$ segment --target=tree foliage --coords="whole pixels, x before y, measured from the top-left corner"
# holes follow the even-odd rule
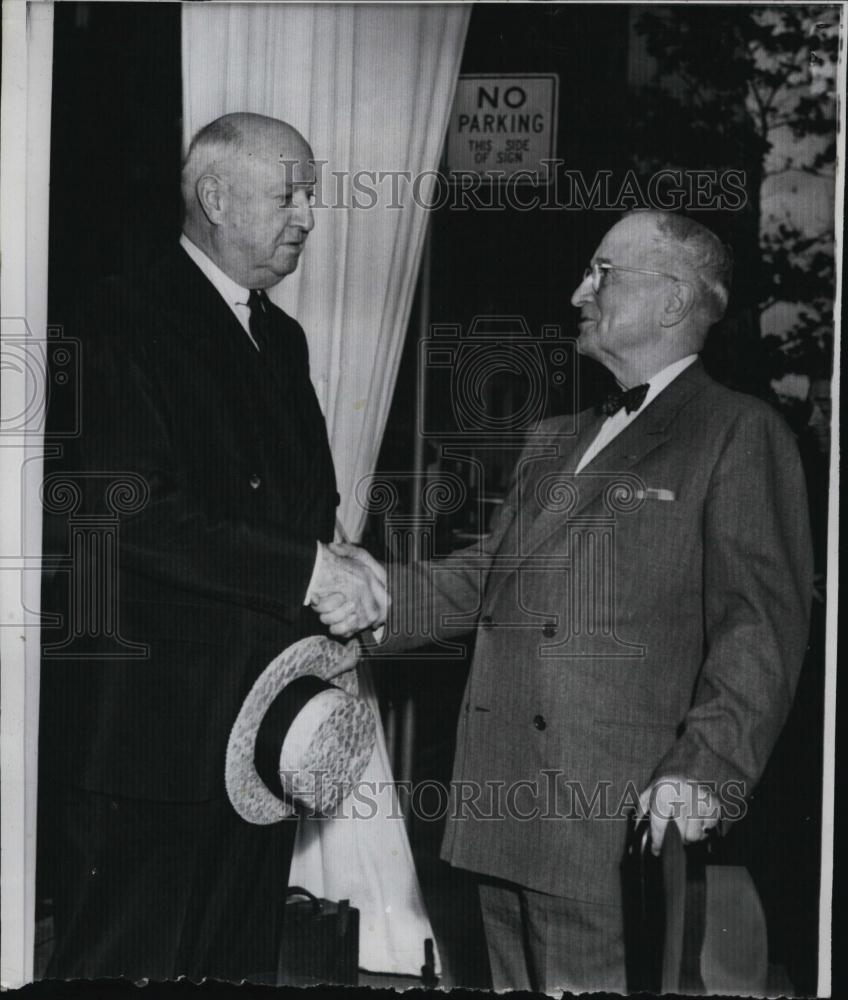
[[[812,184],[826,185],[831,201],[836,152],[836,65],[839,37],[839,10],[834,7],[769,6],[765,7],[680,5],[673,8],[643,8],[635,25],[656,68],[652,81],[634,94],[629,127],[634,162],[644,174],[664,168],[745,170],[747,204],[738,212],[713,213],[703,220],[735,247],[737,264],[734,294],[723,336],[746,339],[722,350],[737,370],[723,373],[727,380],[750,388],[755,373],[763,390],[768,380],[792,372],[819,376],[831,363],[833,332],[834,254],[832,218],[811,217]],[[775,316],[792,317],[776,324]]]

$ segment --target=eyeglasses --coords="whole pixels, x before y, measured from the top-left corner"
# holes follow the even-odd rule
[[[583,276],[583,282],[590,278],[593,291],[596,296],[601,289],[605,277],[608,272],[613,270],[666,277],[679,282],[679,277],[669,273],[653,270],[615,265],[609,262],[603,261],[594,263],[585,269]]]

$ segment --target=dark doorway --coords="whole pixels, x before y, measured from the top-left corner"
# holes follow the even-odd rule
[[[66,3],[55,4],[51,139],[48,320],[54,328],[68,324],[77,296],[98,279],[141,267],[178,238],[180,221],[179,171],[181,148],[180,4],[176,3]],[[35,978],[42,977],[51,949],[52,873],[43,853],[37,871]],[[50,420],[60,426],[62,402],[52,398]],[[50,826],[50,816],[39,815],[39,829]]]
[[[78,291],[101,276],[120,273],[142,266],[178,237],[180,220],[179,170],[181,151],[180,3],[57,3],[55,7],[51,167],[49,283],[49,322],[61,325]]]

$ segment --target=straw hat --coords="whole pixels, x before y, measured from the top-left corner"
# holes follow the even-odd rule
[[[246,822],[263,825],[275,823],[302,810],[330,816],[363,774],[373,751],[376,729],[373,713],[359,696],[355,666],[360,646],[356,639],[345,645],[324,636],[309,636],[289,646],[263,670],[245,699],[231,730],[226,751],[225,785],[232,806]]]

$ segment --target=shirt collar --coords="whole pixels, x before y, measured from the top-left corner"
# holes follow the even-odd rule
[[[672,363],[659,371],[648,380],[649,388],[643,406],[647,404],[668,386],[676,377],[697,360],[698,355],[693,353]]]
[[[249,290],[241,286],[230,277],[182,232],[179,240],[180,244],[188,255],[213,285],[222,297],[231,305],[247,305],[249,297]]]

